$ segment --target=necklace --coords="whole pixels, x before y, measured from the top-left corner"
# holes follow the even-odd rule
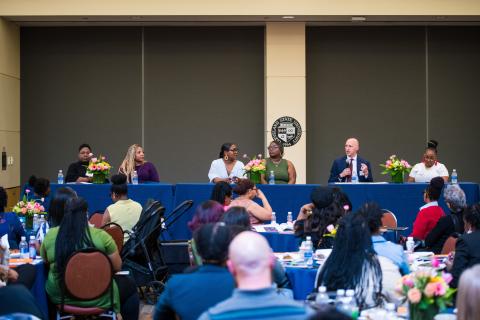
[[[275,167],[278,167],[282,160],[282,158],[281,158],[277,161],[273,160],[275,159],[270,158],[271,162],[273,163]]]

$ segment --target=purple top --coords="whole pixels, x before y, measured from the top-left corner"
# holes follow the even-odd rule
[[[134,167],[137,172],[139,183],[152,182],[159,182],[159,176],[155,167],[151,162],[145,162],[144,164],[137,166]]]

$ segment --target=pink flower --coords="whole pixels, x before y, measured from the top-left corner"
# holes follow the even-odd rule
[[[21,210],[22,214],[26,214],[27,212],[27,208],[25,207],[24,206]]]
[[[91,168],[92,171],[96,171],[97,170],[97,166],[96,165],[92,165]]]
[[[386,162],[386,166],[388,167],[392,165],[392,161],[391,160],[387,160]]]
[[[403,285],[407,286],[411,288],[415,287],[414,286],[414,282],[411,277],[407,276],[408,277],[404,277],[402,281]]]
[[[26,194],[27,192],[27,194],[31,192],[31,190],[30,189],[26,189],[25,192]]]
[[[436,284],[436,286],[435,295],[437,296],[441,296],[445,295],[446,291],[446,286],[442,284],[444,283],[438,282],[434,284]]]
[[[347,204],[343,206],[343,208],[345,211],[349,211],[350,209],[349,204],[348,206]]]
[[[94,163],[96,163],[98,159],[95,157],[90,160]]]
[[[437,268],[439,267],[440,263],[440,261],[438,259],[434,258],[432,258],[431,264],[432,262],[432,267]]]
[[[335,228],[331,223],[330,225],[329,225],[326,227],[327,231],[331,233]]]
[[[43,212],[45,211],[45,208],[42,206],[40,206],[39,209],[42,213]]]
[[[443,280],[444,278],[445,283],[449,284],[452,280],[453,278],[451,274],[449,273],[443,273],[442,276]]]
[[[107,159],[103,156],[102,155],[101,160],[104,160]]]
[[[413,288],[409,290],[407,294],[408,298],[411,303],[416,304],[420,302],[422,294],[421,293],[417,288]]]
[[[424,291],[424,292],[427,297],[431,297],[434,296],[437,290],[437,283],[428,283],[425,288]]]
[[[89,153],[89,155],[88,155],[90,158],[93,157],[93,153]]]

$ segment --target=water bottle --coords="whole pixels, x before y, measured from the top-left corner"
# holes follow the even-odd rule
[[[349,316],[353,319],[357,319],[359,315],[359,310],[354,294],[355,296],[354,291],[353,289],[350,289],[346,291],[346,300],[345,310],[348,316]]]
[[[326,288],[325,286],[321,286],[318,288],[318,292],[315,301],[317,305],[326,305],[330,303],[330,299],[327,293],[326,292]]]
[[[30,236],[29,247],[29,257],[32,259],[36,259],[36,243],[35,236],[31,235],[33,236]]]
[[[271,184],[275,184],[275,175],[274,171],[270,171],[268,183]]]
[[[19,219],[22,225],[23,230],[26,230],[26,217],[24,216],[20,216]]]
[[[19,244],[20,257],[23,259],[28,259],[29,257],[29,247],[27,242],[26,241],[26,237],[24,236],[21,237],[21,241]]]
[[[137,185],[138,183],[138,176],[137,171],[134,170],[131,175],[131,180],[132,184]]]
[[[351,179],[351,183],[358,183],[358,177],[354,175],[352,175]]]
[[[61,170],[59,170],[57,177],[57,183],[60,184],[64,184],[64,178],[63,171]]]
[[[39,219],[38,214],[34,214],[33,219],[33,232],[36,233],[39,227]]]
[[[414,247],[415,245],[413,237],[408,237],[407,240],[406,244],[406,248],[408,253],[411,254],[414,252]]]
[[[457,184],[458,182],[458,178],[456,169],[454,169],[452,170],[451,179],[451,183],[453,184]]]
[[[292,224],[293,223],[293,219],[292,212],[288,212],[287,215],[287,222],[288,224]]]
[[[335,307],[339,310],[341,310],[343,307],[345,296],[345,290],[343,289],[337,289],[336,294],[335,303]]]
[[[276,217],[276,213],[274,212],[272,212],[271,224],[273,225],[277,224]]]
[[[304,260],[305,263],[308,268],[313,266],[313,246],[311,238],[311,236],[307,236],[306,239],[305,243]]]

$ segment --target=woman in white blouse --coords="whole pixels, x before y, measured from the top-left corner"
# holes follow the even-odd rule
[[[236,182],[237,179],[243,177],[245,173],[243,169],[244,165],[241,161],[237,160],[239,150],[236,144],[232,143],[224,143],[221,147],[219,155],[219,159],[213,160],[208,175],[210,182],[216,183],[222,181],[229,183]]]
[[[442,177],[448,183],[449,174],[447,168],[441,163],[437,161],[437,150],[438,142],[434,140],[429,140],[428,145],[423,156],[423,160],[421,163],[417,163],[412,169],[409,175],[408,182],[422,182],[429,183],[432,178],[437,177]]]

